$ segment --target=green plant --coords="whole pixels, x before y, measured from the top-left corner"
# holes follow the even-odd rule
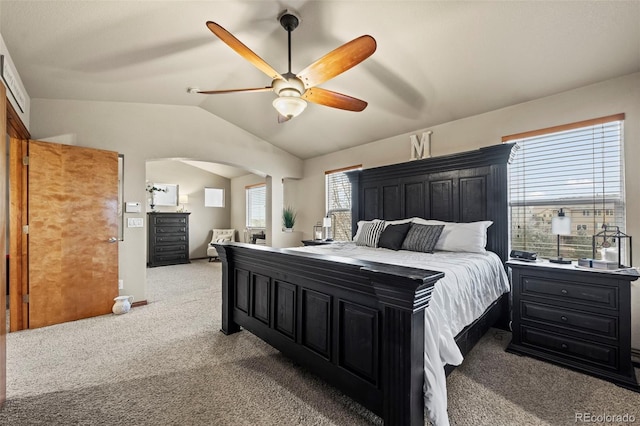
[[[294,208],[290,206],[287,206],[283,208],[283,224],[285,228],[293,228],[294,225],[296,220],[296,213]]]

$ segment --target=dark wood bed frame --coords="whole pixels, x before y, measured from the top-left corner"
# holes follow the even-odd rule
[[[424,311],[428,306],[433,288],[444,273],[240,243],[223,243],[216,246],[222,265],[222,332],[230,334],[246,329],[383,418],[387,425],[424,425]],[[494,221],[488,232],[487,249],[495,252],[506,262],[508,246],[507,165],[511,157],[512,144],[503,144],[468,152],[358,171],[350,174],[353,190],[353,222],[377,218],[392,220],[416,216],[453,222]],[[506,328],[509,312],[508,295],[504,295],[477,320],[455,338],[463,354],[467,353],[490,327],[497,323]]]

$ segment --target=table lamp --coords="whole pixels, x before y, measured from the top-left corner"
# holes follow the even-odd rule
[[[550,258],[549,261],[553,263],[566,264],[570,264],[572,260],[568,259],[563,259],[560,255],[560,235],[571,235],[571,221],[570,217],[566,216],[562,208],[561,208],[557,216],[552,218],[552,233],[557,235],[557,258]]]
[[[323,220],[323,226],[325,229],[325,240],[331,240],[332,236],[330,232],[332,225],[332,221],[331,217],[324,217]]]

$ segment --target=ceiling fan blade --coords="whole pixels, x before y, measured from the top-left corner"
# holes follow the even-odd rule
[[[273,87],[269,86],[268,87],[258,88],[235,89],[217,90],[204,91],[202,90],[195,90],[191,91],[192,93],[207,94],[224,94],[228,93],[249,92],[262,92],[273,91]]]
[[[219,25],[209,20],[206,25],[214,34],[235,51],[272,79],[283,79],[283,77],[261,58],[245,45],[225,29]]]
[[[302,99],[318,104],[330,107],[357,112],[364,110],[368,104],[364,101],[347,95],[316,87],[307,89],[302,96]]]
[[[314,87],[348,70],[366,59],[374,53],[376,49],[376,42],[374,38],[368,35],[363,35],[341,46],[322,57],[297,74],[297,77],[301,79],[306,88]]]

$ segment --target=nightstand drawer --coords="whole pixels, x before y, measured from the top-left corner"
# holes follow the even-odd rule
[[[521,316],[523,320],[534,321],[569,328],[577,331],[595,334],[605,337],[618,338],[618,318],[591,314],[576,311],[569,309],[547,305],[540,304],[528,301],[522,301],[521,306]]]
[[[618,293],[615,287],[594,286],[575,282],[559,280],[553,280],[530,276],[525,275],[520,282],[522,296],[528,295],[545,297],[560,301],[564,301],[592,306],[617,309],[618,305]]]
[[[539,349],[549,352],[557,354],[563,357],[570,357],[579,362],[587,362],[595,364],[602,367],[606,367],[614,369],[618,368],[617,362],[618,356],[617,348],[588,342],[583,340],[579,340],[564,336],[537,330],[526,327],[521,327],[522,344],[526,346],[533,346]]]

